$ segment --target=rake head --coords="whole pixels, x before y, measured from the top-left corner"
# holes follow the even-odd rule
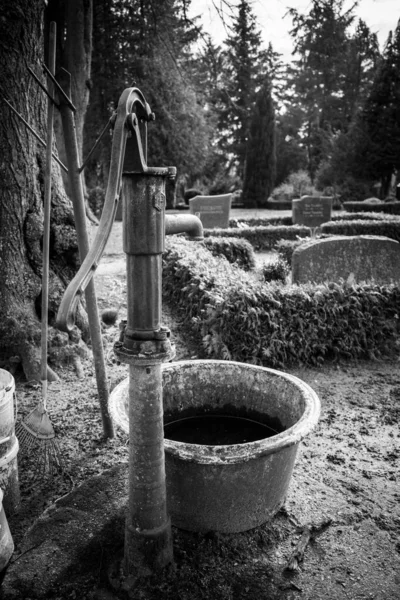
[[[23,420],[16,425],[16,433],[22,454],[26,456],[29,460],[30,465],[36,476],[47,475],[53,475],[58,471],[63,469],[62,459],[58,444],[55,438],[55,433],[48,414],[41,403]]]
[[[44,408],[42,404],[39,404],[35,409],[31,411],[24,421],[21,421],[20,425],[25,429],[28,434],[39,440],[50,440],[55,438],[55,432],[50,420],[48,412]]]

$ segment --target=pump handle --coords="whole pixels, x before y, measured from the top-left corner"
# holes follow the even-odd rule
[[[128,88],[121,94],[117,109],[113,135],[109,176],[104,205],[97,233],[93,243],[78,272],[67,287],[59,307],[56,322],[57,327],[65,332],[72,329],[74,325],[75,309],[80,298],[95,272],[111,232],[117,209],[119,197],[126,145],[129,130],[134,138],[138,160],[135,163],[135,171],[142,172],[149,170],[146,164],[146,151],[147,147],[146,130],[147,121],[153,120],[154,116],[141,91],[137,88]]]

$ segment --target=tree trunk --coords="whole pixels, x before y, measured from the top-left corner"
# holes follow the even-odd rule
[[[9,357],[20,356],[27,380],[40,378],[39,362],[40,324],[44,182],[45,152],[21,121],[4,102],[0,100],[0,312],[0,358],[4,361]],[[43,13],[44,3],[40,0],[0,0],[0,96],[6,97],[10,103],[44,139],[46,135],[46,97],[27,71],[27,64],[40,76],[43,59]],[[49,326],[53,323],[63,291],[76,270],[79,260],[72,208],[64,193],[59,168],[54,164],[52,183],[49,294]]]
[[[92,46],[92,35],[93,19],[92,0],[69,0],[65,2],[61,0],[49,0],[48,19],[56,21],[59,34],[57,69],[64,68],[71,74],[71,98],[76,110],[74,116],[80,165],[83,161],[83,142],[85,118],[89,101],[90,89]],[[64,136],[60,117],[56,114],[55,129],[58,149],[62,160],[66,163],[66,152],[64,146]],[[66,193],[71,197],[67,173],[62,173]],[[86,210],[87,216],[93,223],[97,221],[86,201]],[[83,171],[82,177],[85,198],[87,198],[85,179]]]

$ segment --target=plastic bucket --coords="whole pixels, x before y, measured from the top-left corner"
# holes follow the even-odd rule
[[[3,507],[3,493],[0,489],[0,574],[8,563],[14,551],[14,544],[8,524],[6,514]]]
[[[2,503],[3,497],[3,493],[0,489],[0,574],[7,565],[14,551],[14,545],[10,530],[8,524],[4,509]]]
[[[15,435],[15,418],[16,418],[14,405],[15,393],[15,382],[13,376],[6,370],[0,369],[0,487],[4,493],[4,497],[3,502],[6,510],[9,515],[13,514],[19,507],[20,503],[20,499],[17,458],[19,447],[18,439]]]

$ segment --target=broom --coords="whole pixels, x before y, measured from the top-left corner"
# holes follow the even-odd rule
[[[48,300],[49,278],[50,213],[51,207],[51,180],[54,110],[53,101],[49,98],[47,116],[46,163],[45,174],[43,250],[42,283],[41,314],[41,370],[40,375],[42,387],[42,396],[36,408],[22,421],[16,426],[16,432],[22,452],[28,454],[34,461],[36,465],[35,469],[36,473],[44,474],[51,474],[57,469],[62,467],[61,456],[47,409],[47,390],[48,386],[47,373]],[[49,68],[52,74],[55,70],[56,25],[53,21],[50,25],[49,52]],[[54,87],[50,80],[48,86],[49,97],[53,97]]]

